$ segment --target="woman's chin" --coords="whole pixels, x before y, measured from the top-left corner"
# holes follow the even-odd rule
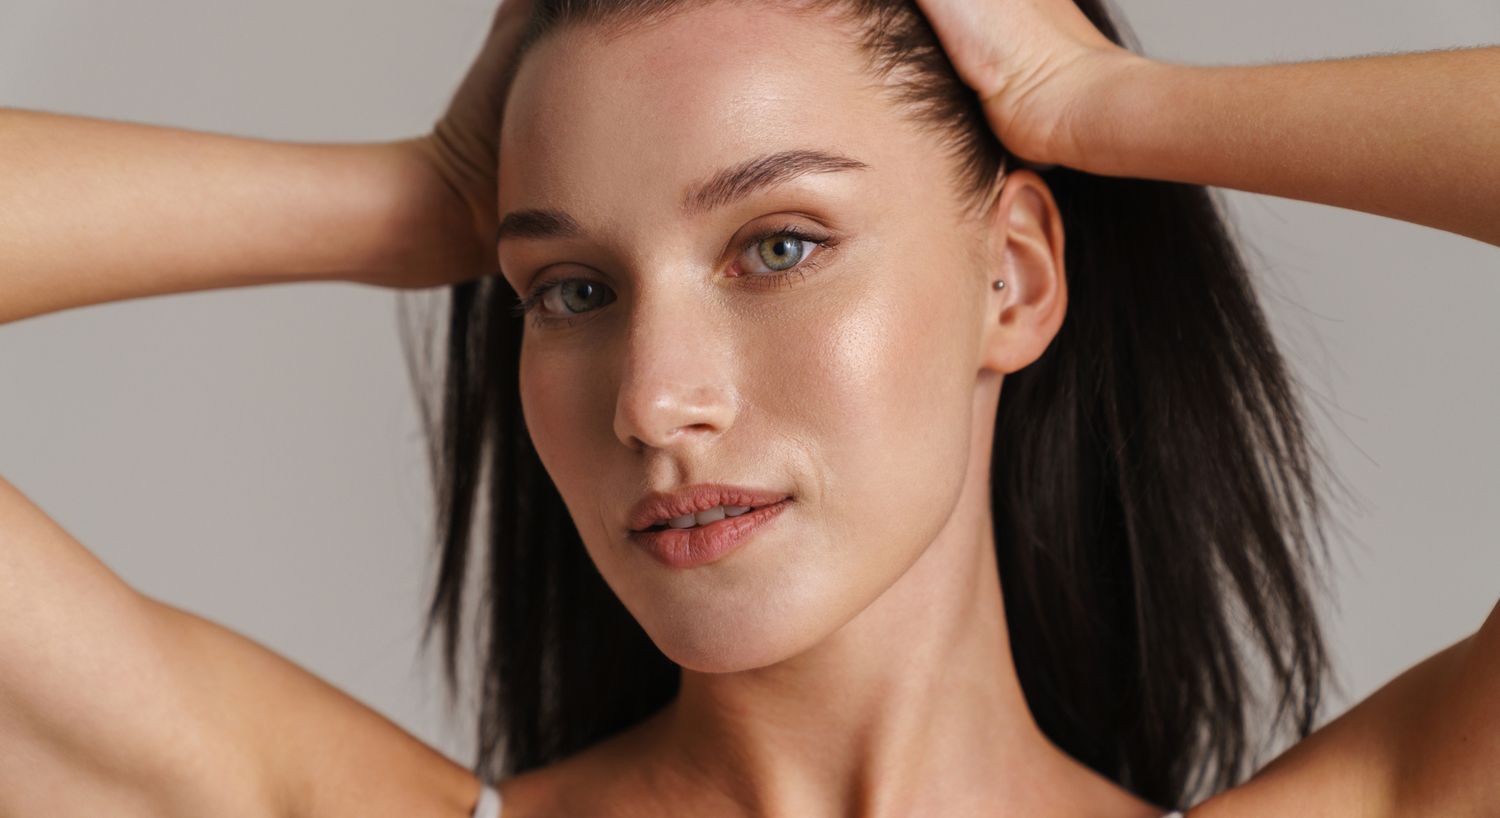
[[[769,658],[762,654],[754,656],[730,650],[726,652],[695,653],[684,655],[680,659],[669,654],[669,658],[685,670],[705,674],[725,674],[752,670],[774,664],[780,660],[781,656],[774,654]]]
[[[684,612],[679,616],[664,616],[662,626],[646,628],[656,646],[672,661],[685,669],[701,673],[728,673],[750,670],[775,664],[804,652],[818,641],[818,636],[808,634],[808,623],[817,621],[817,617],[797,616],[779,617],[775,620],[736,617],[734,622],[715,622]]]

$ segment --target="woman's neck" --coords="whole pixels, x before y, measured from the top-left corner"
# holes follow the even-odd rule
[[[618,795],[663,804],[663,814],[812,817],[942,815],[1066,815],[1159,816],[1160,811],[1061,752],[1037,727],[1026,704],[1012,660],[995,554],[986,483],[981,491],[965,491],[945,529],[894,585],[835,632],[793,657],[760,668],[730,673],[684,672],[679,696],[617,744],[619,762],[629,765],[638,795]]]

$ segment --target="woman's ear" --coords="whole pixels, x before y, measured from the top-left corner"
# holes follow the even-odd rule
[[[1004,181],[1001,194],[986,217],[986,228],[989,232],[989,274],[985,292],[988,301],[981,345],[980,368],[1006,374],[1022,369],[1039,358],[1058,332],[1065,313],[1067,296],[1064,261],[1064,230],[1060,213],[1048,186],[1035,171],[1013,169]],[[1002,280],[1005,286],[996,290],[993,281]]]

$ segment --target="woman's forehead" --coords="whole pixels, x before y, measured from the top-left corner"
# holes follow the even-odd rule
[[[687,9],[654,25],[611,37],[587,26],[563,28],[538,42],[522,63],[509,99],[500,144],[500,201],[502,211],[584,201],[644,204],[676,198],[719,170],[759,158],[796,151],[812,151],[853,159],[876,171],[910,163],[919,131],[895,115],[896,109],[864,69],[864,58],[847,33],[830,21],[765,5],[716,3]]]

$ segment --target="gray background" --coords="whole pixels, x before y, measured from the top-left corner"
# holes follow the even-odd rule
[[[446,716],[435,671],[416,651],[427,585],[430,503],[420,429],[402,361],[394,292],[351,285],[305,284],[171,296],[90,307],[0,327],[0,470],[134,587],[245,633],[347,691],[463,763],[472,755],[471,702]],[[1337,714],[1410,665],[1473,631],[1500,596],[1500,432],[1500,382],[1494,361],[1500,348],[1500,249],[1398,221],[1283,199],[1228,192],[1226,197],[1262,283],[1262,296],[1308,397],[1330,461],[1352,493],[1336,511],[1334,584],[1324,603],[1340,681],[1329,712]],[[478,49],[494,0],[264,0],[255,4],[222,0],[0,0],[0,105],[299,141],[356,141],[406,137],[426,130]],[[1124,0],[1122,7],[1146,54],[1184,62],[1237,64],[1500,43],[1500,5],[1491,0]],[[1422,174],[1420,160],[1369,168],[1372,174]]]

